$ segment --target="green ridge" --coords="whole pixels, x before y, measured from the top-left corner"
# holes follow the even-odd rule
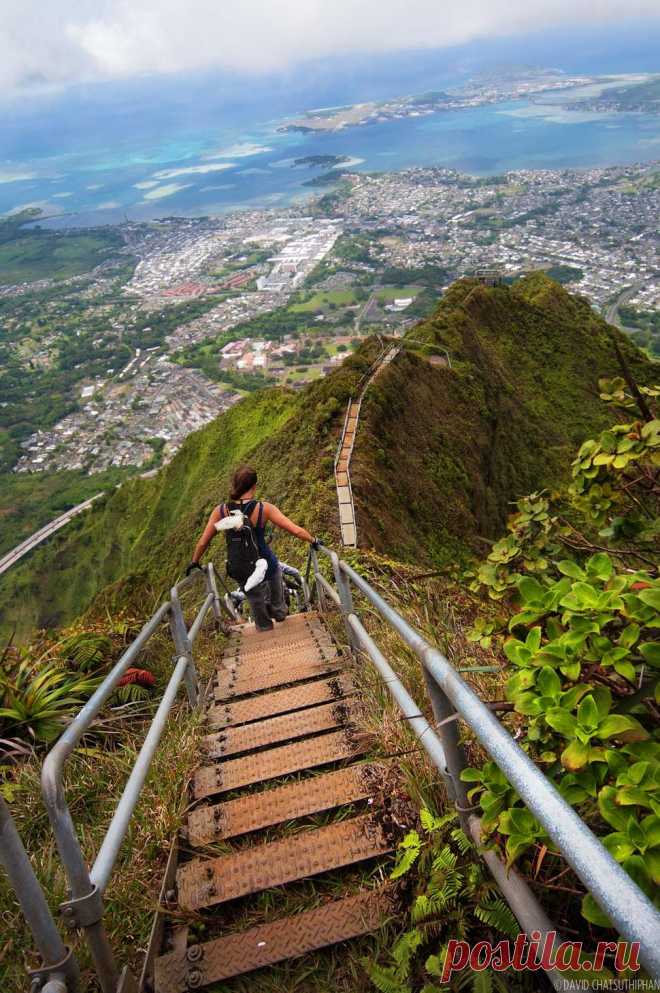
[[[502,532],[511,501],[532,490],[558,486],[579,442],[605,424],[608,416],[598,398],[597,378],[619,373],[611,336],[615,336],[640,382],[648,382],[652,365],[626,338],[603,322],[583,299],[571,295],[541,273],[508,287],[484,287],[468,279],[452,285],[433,315],[409,332],[410,341],[367,392],[351,470],[361,543],[407,561],[444,563],[460,558]],[[66,623],[96,602],[104,610],[139,602],[145,619],[189,560],[192,548],[211,508],[225,496],[229,474],[238,461],[250,460],[259,469],[262,493],[308,527],[334,542],[338,541],[333,459],[347,401],[379,352],[378,340],[370,339],[333,374],[299,392],[280,388],[254,393],[187,440],[173,461],[152,479],[128,481],[0,581],[0,634],[7,635],[15,626],[20,639],[36,627]],[[304,550],[296,541],[278,537],[277,548],[282,557],[300,563]],[[429,362],[430,356],[441,354],[437,346],[450,350],[452,369]],[[222,543],[215,542],[215,556],[222,562]]]

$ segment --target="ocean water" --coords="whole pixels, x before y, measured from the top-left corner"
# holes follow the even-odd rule
[[[354,170],[387,171],[416,166],[443,166],[482,176],[514,169],[582,169],[660,160],[660,117],[656,115],[600,113],[565,109],[553,95],[542,103],[525,100],[361,126],[328,134],[278,133],[277,128],[286,117],[321,104],[314,99],[333,95],[326,89],[304,95],[287,87],[253,94],[253,99],[228,100],[222,90],[214,91],[210,80],[199,80],[193,88],[178,89],[173,82],[132,93],[128,89],[58,96],[34,106],[0,109],[0,215],[28,205],[39,205],[56,226],[101,224],[166,216],[218,214],[232,209],[286,206],[324,191],[304,183],[325,170],[296,165],[294,159],[319,154],[345,155]],[[450,78],[438,72],[432,78],[437,89],[457,81],[456,72]],[[402,91],[390,82],[390,95]]]

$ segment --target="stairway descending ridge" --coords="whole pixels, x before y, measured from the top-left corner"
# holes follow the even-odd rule
[[[397,844],[397,833],[382,801],[388,763],[365,760],[371,741],[355,727],[359,701],[351,675],[351,658],[340,653],[318,613],[292,614],[271,633],[258,633],[251,623],[235,626],[219,663],[207,711],[208,732],[203,740],[204,758],[192,781],[192,803],[179,847],[175,892],[167,892],[163,947],[154,964],[153,987],[156,993],[186,993],[375,931],[394,910],[394,897],[389,884],[357,884],[349,868],[388,857]],[[311,906],[273,918],[259,894],[333,872],[333,895],[320,895]],[[207,941],[195,942],[200,916]],[[323,813],[328,821],[320,826],[308,823]]]

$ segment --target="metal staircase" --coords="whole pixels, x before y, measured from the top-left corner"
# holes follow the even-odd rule
[[[539,932],[539,947],[563,940],[526,882],[492,850],[481,847],[481,823],[460,778],[467,761],[460,742],[459,721],[475,736],[623,938],[639,945],[639,960],[651,978],[660,983],[660,914],[651,902],[442,653],[423,638],[389,602],[332,550],[321,547],[322,565],[311,550],[317,612],[297,613],[265,635],[249,624],[233,625],[217,668],[209,700],[199,688],[193,657],[194,642],[210,609],[219,624],[221,607],[211,564],[204,570],[205,596],[194,622],[187,629],[179,598],[180,591],[199,582],[201,572],[176,585],[46,757],[42,772],[43,797],[71,893],[60,909],[66,922],[84,933],[102,993],[186,993],[371,932],[398,910],[389,885],[348,886],[350,868],[389,859],[400,837],[386,814],[384,778],[396,765],[369,755],[378,745],[360,733],[359,667],[371,666],[444,783],[448,805],[454,805],[464,833],[475,841],[474,858],[482,857],[525,933]],[[140,983],[117,962],[105,929],[104,894],[177,692],[185,684],[190,707],[205,706],[209,724],[200,743],[202,758],[191,787],[191,805],[185,825],[174,840]],[[64,786],[64,765],[130,664],[166,622],[175,647],[172,673],[91,870],[86,864]],[[73,993],[79,988],[77,963],[61,939],[5,804],[0,803],[0,854],[42,957],[42,967],[33,972],[32,993]],[[379,618],[418,658],[429,697],[413,700],[360,618],[366,606],[372,621]],[[295,907],[278,916],[269,912],[261,894],[312,878],[320,882],[332,873],[333,891],[327,903]],[[547,976],[558,991],[572,990],[571,979],[549,967]],[[329,634],[328,612],[343,623],[346,636],[341,645]],[[234,910],[244,900],[250,924],[239,926]],[[192,924],[202,922],[208,940],[198,942]],[[322,815],[325,823],[312,825],[304,819]]]
[[[390,894],[386,887],[341,894],[321,907],[271,919],[267,914],[244,930],[234,930],[226,919],[226,904],[329,872],[338,874],[336,887],[341,890],[341,871],[354,864],[387,856],[394,846],[394,835],[386,831],[382,811],[373,808],[381,770],[377,764],[361,762],[369,744],[356,733],[354,720],[359,711],[349,656],[340,653],[317,612],[291,616],[271,634],[259,634],[251,623],[235,627],[218,665],[208,712],[211,731],[202,741],[203,757],[192,784],[193,806],[183,830],[186,846],[181,846],[176,871],[176,895],[164,916],[164,951],[155,957],[152,982],[155,993],[184,993],[364,934],[378,927],[389,909]],[[219,937],[198,944],[183,921],[186,915],[200,914]],[[309,827],[308,817],[326,812],[335,814],[325,826]],[[276,840],[268,840],[274,829],[279,830]],[[223,855],[213,854],[222,842]],[[241,844],[249,833],[251,846]]]
[[[381,372],[396,356],[400,350],[400,345],[386,347],[370,368],[363,386],[356,398],[351,397],[348,402],[343,428],[335,459],[334,467],[342,545],[351,548],[357,547],[357,523],[350,474],[350,464],[357,434],[362,401],[369,387]]]

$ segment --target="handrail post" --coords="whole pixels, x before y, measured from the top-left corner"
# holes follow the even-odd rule
[[[176,586],[172,587],[171,594],[170,629],[175,646],[177,658],[185,657],[188,663],[184,677],[189,704],[193,708],[197,708],[199,701],[199,684],[196,670],[193,659],[192,648]]]
[[[454,795],[450,798],[455,805],[463,831],[469,838],[469,828],[468,815],[469,805],[466,788],[460,777],[462,772],[467,766],[465,752],[459,740],[458,721],[455,711],[447,697],[429,673],[423,661],[422,668],[435,722],[434,730],[442,743],[446,761],[445,780]]]
[[[336,552],[329,550],[335,579],[341,603],[341,611],[344,621],[347,636],[351,649],[355,651],[359,648],[359,643],[353,631],[348,619],[349,615],[353,613],[353,605],[352,594],[348,577],[343,574],[340,565],[340,561]]]
[[[0,793],[0,862],[4,867],[34,940],[42,962],[41,968],[32,971],[32,976],[63,981],[67,983],[64,988],[72,993],[78,988],[79,972],[76,960],[64,943],[50,911],[42,889],[35,874],[7,804]]]
[[[216,582],[214,566],[212,562],[208,562],[205,570],[207,591],[213,596],[212,607],[215,620],[218,629],[223,628],[222,619],[222,609]]]
[[[315,583],[316,595],[320,612],[325,613],[325,596],[322,586],[319,581],[319,575],[318,556],[316,550],[310,547],[309,555],[313,570]]]

